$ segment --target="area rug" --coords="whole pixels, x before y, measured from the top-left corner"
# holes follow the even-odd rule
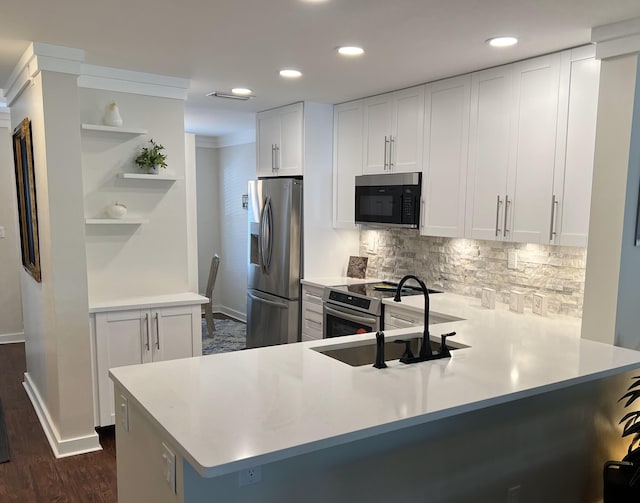
[[[9,447],[5,421],[4,414],[2,406],[2,402],[0,400],[0,463],[8,462],[10,460],[9,455]]]
[[[202,319],[202,327],[203,355],[229,352],[241,350],[246,348],[246,324],[238,321],[227,319],[214,319],[216,329],[213,338],[208,337],[205,319]]]

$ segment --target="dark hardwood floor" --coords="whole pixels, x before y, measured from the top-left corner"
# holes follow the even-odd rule
[[[25,363],[24,344],[0,344],[0,395],[5,413],[11,460],[0,465],[0,503],[113,503],[117,502],[115,436],[113,427],[99,430],[103,451],[59,459],[54,457],[32,406],[22,385]]]

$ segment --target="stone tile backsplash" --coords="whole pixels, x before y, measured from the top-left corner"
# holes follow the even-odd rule
[[[514,290],[525,293],[525,310],[531,311],[533,292],[544,295],[547,299],[548,312],[577,317],[582,317],[586,260],[586,248],[556,246],[420,236],[418,230],[396,229],[366,230],[360,232],[360,255],[368,257],[367,276],[390,280],[398,280],[406,274],[414,274],[423,279],[430,288],[441,289],[445,291],[480,298],[482,288],[487,287],[497,290],[496,301],[508,304],[510,291]],[[508,255],[510,251],[517,251],[517,266],[513,269],[508,268]]]

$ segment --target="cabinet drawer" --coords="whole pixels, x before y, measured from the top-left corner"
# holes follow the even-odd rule
[[[322,305],[323,301],[324,288],[311,286],[307,285],[303,285],[302,294],[303,298],[303,302],[305,302]]]
[[[405,328],[420,325],[422,325],[424,321],[423,316],[418,313],[408,312],[410,311],[386,310],[385,313],[385,328]]]

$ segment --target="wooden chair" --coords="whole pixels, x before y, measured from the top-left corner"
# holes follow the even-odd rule
[[[209,275],[205,294],[209,299],[208,303],[203,304],[208,335],[210,338],[214,338],[215,327],[212,308],[213,304],[212,294],[214,288],[220,261],[218,254],[214,254],[211,263]]]

